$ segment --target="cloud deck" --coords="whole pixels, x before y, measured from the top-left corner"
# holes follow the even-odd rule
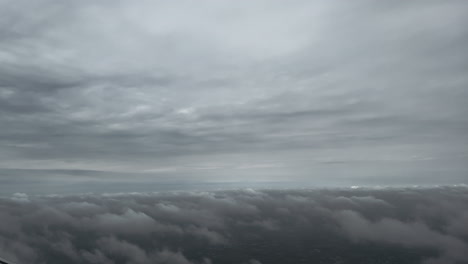
[[[250,190],[203,192],[148,193],[58,196],[41,196],[29,197],[23,193],[0,199],[0,216],[2,220],[0,227],[0,252],[4,258],[21,263],[174,263],[178,264],[199,263],[367,263],[463,263],[468,257],[468,237],[467,220],[468,188],[463,187],[413,188],[299,190]]]

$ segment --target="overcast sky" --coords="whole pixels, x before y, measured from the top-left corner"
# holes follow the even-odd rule
[[[126,1],[0,0],[0,192],[92,183],[103,187],[119,183],[140,183],[165,181],[190,182],[257,182],[290,181],[320,185],[349,184],[445,184],[468,183],[468,1],[210,1]]]

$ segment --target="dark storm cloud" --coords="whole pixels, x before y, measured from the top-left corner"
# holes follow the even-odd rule
[[[466,186],[453,187],[417,188],[282,190],[257,191],[252,189],[233,191],[203,192],[87,194],[68,196],[34,196],[18,193],[1,200],[0,253],[3,257],[19,263],[246,263],[295,263],[299,262],[350,263],[373,263],[380,262],[403,263],[462,263],[467,259],[468,245],[467,228],[462,223],[466,221],[468,194]]]
[[[259,169],[264,164],[282,164],[282,174],[306,178],[312,170],[320,174],[339,174],[340,170],[326,164],[347,164],[349,177],[360,176],[364,170],[375,179],[386,177],[373,164],[377,160],[389,167],[412,173],[415,179],[398,183],[438,181],[420,161],[428,159],[449,182],[466,182],[467,143],[467,60],[467,4],[462,1],[361,1],[346,3],[323,1],[295,1],[286,4],[281,1],[254,1],[234,3],[209,1],[196,5],[187,2],[133,1],[5,1],[0,4],[0,169],[46,169],[144,173],[168,167],[178,169],[192,166],[216,168],[218,174],[239,175],[237,181],[267,174],[273,170]],[[229,172],[232,167],[241,167],[243,171]],[[186,177],[202,174],[194,170]],[[271,174],[273,181],[282,178]],[[354,165],[357,158],[362,166]]]

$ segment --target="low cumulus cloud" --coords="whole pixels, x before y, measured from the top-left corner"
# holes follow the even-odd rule
[[[75,263],[134,264],[157,263],[194,264],[232,263],[244,264],[277,263],[454,263],[464,263],[468,257],[468,231],[466,223],[467,218],[468,190],[466,186],[430,188],[374,188],[295,190],[244,190],[199,192],[134,193],[32,196],[21,193],[0,199],[0,255],[16,263]]]

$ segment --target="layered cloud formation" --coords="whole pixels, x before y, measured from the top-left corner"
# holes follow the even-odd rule
[[[200,3],[185,1],[132,1],[2,0],[0,4],[0,171],[3,188],[18,191],[30,184],[37,189],[45,182],[66,183],[104,176],[117,181],[122,175],[135,174],[141,178],[164,179],[243,180],[255,178],[260,180],[305,179],[328,183],[338,174],[355,181],[360,177],[382,183],[442,183],[439,175],[443,174],[445,183],[466,183],[468,153],[467,120],[468,18],[468,2],[464,1],[312,1],[204,1]]]
[[[138,264],[155,263],[191,264],[228,263],[248,264],[271,263],[436,263],[445,264],[465,263],[468,258],[468,189],[464,186],[455,187],[421,188],[297,190],[249,190],[205,192],[147,193],[58,196],[41,196],[29,197],[23,193],[0,199],[0,255],[19,264],[60,263]]]

